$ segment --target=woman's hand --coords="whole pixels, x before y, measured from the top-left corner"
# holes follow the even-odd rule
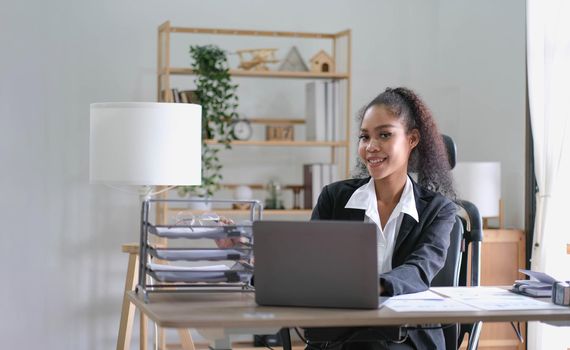
[[[215,242],[218,248],[224,249],[233,248],[239,245],[241,242],[239,237],[235,238],[230,238],[216,239]]]
[[[218,248],[225,249],[232,248],[239,245],[241,242],[240,237],[236,237],[232,238],[228,238],[216,239],[215,242]],[[220,217],[219,222],[223,225],[233,225],[234,221],[228,218],[222,217]]]

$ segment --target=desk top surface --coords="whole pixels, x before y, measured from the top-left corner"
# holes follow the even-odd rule
[[[489,322],[522,321],[561,321],[570,322],[570,307],[558,310],[488,311],[481,310],[471,311],[437,312],[396,312],[386,307],[375,310],[369,310],[258,306],[255,302],[253,293],[150,293],[150,303],[144,303],[143,299],[134,292],[128,292],[129,299],[144,313],[161,327],[174,328],[234,328],[257,327],[305,327],[328,326],[378,326],[412,324],[449,323],[470,323],[478,321]]]

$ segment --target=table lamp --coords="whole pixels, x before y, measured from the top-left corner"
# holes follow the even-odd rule
[[[499,217],[499,227],[503,228],[501,204],[501,166],[500,162],[458,162],[453,170],[453,175],[458,198],[469,201],[476,205],[484,221],[485,227],[488,218]]]
[[[118,103],[95,103],[90,105],[90,182],[96,184],[101,183],[109,185],[133,185],[144,186],[144,197],[150,196],[152,186],[201,185],[201,149],[202,145],[201,106],[195,104],[140,102],[120,102]]]

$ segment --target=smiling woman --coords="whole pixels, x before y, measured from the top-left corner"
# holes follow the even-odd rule
[[[419,131],[415,128],[408,132],[404,124],[384,105],[372,105],[366,112],[361,122],[358,151],[361,161],[365,164],[369,174],[376,184],[383,182],[392,184],[394,186],[377,186],[375,190],[380,219],[380,223],[384,230],[390,215],[399,201],[402,193],[385,191],[387,187],[403,188],[407,180],[408,161],[412,151],[417,145],[419,141]],[[383,187],[383,192],[379,189]]]
[[[352,220],[376,223],[379,281],[381,295],[388,296],[418,292],[428,289],[433,278],[444,265],[450,240],[450,233],[455,221],[454,191],[452,187],[450,168],[442,138],[428,108],[414,92],[406,88],[386,89],[364,108],[360,118],[358,151],[361,170],[366,173],[367,177],[340,181],[324,187],[312,214],[312,220]],[[342,342],[336,349],[409,349],[414,348],[445,349],[442,329],[418,330],[410,331],[406,338],[398,339],[396,330],[382,328],[374,329],[373,341],[363,336],[361,328],[336,330],[312,331],[313,338],[321,339],[325,333],[332,338],[347,336],[352,341]],[[417,172],[418,184],[407,173]]]

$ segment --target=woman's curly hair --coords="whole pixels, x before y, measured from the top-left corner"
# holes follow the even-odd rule
[[[447,152],[442,138],[431,112],[422,100],[411,90],[403,87],[393,88],[388,88],[369,103],[358,113],[358,122],[360,126],[366,112],[370,107],[380,105],[386,106],[398,119],[402,119],[408,133],[414,129],[418,129],[420,136],[419,144],[412,151],[408,165],[408,173],[417,173],[417,180],[420,185],[430,190],[438,192],[452,200],[456,200]],[[355,177],[368,176],[368,171],[359,157]]]

